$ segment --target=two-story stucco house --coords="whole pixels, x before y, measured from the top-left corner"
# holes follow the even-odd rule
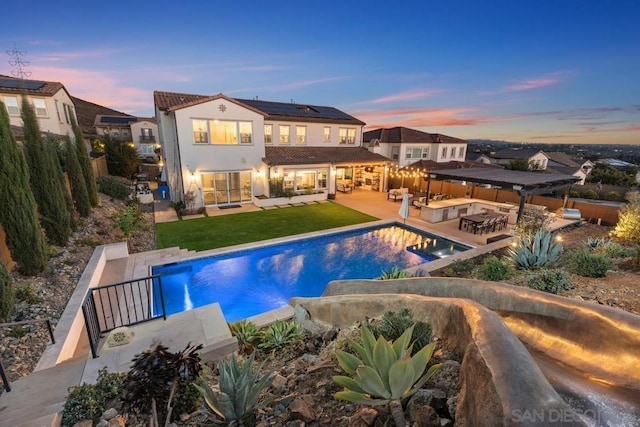
[[[4,104],[9,115],[11,125],[18,140],[22,137],[22,124],[21,112],[22,96],[26,96],[28,100],[34,107],[40,130],[45,133],[61,136],[73,134],[71,122],[75,119],[74,105],[70,95],[61,83],[33,80],[25,80],[0,74],[0,98]]]
[[[97,136],[102,137],[108,137],[115,140],[126,141],[130,141],[141,157],[157,161],[158,160],[157,150],[159,146],[156,136],[158,133],[158,126],[155,118],[149,118],[137,117],[126,115],[104,115],[96,115],[94,124]]]
[[[197,205],[218,206],[253,202],[254,197],[269,196],[277,185],[291,193],[321,192],[328,196],[357,186],[376,191],[383,191],[387,158],[361,147],[363,122],[333,107],[264,101],[255,99],[236,99],[220,94],[211,96],[154,91],[154,101],[160,141],[165,159],[166,174],[172,201],[182,200],[186,192],[195,192]]]
[[[419,161],[430,161],[441,163],[455,161],[464,162],[468,141],[444,135],[428,133],[404,127],[395,127],[388,129],[382,128],[365,132],[363,139],[364,143],[368,145],[370,151],[380,154],[390,159],[400,168],[414,164]]]
[[[495,154],[491,155],[492,163],[498,164],[504,166],[509,164],[512,160],[521,159],[526,159],[530,165],[529,168],[543,171],[547,169],[549,158],[542,150],[523,148],[525,149],[517,149],[505,148],[507,149],[498,150]]]

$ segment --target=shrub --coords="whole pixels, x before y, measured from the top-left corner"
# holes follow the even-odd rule
[[[99,192],[116,199],[124,200],[133,193],[130,187],[115,177],[111,176],[102,176],[97,178],[97,184]]]
[[[475,268],[475,264],[470,260],[457,260],[441,270],[440,274],[445,277],[471,277]]]
[[[611,258],[623,258],[631,255],[631,251],[619,244],[609,239],[603,238],[593,238],[589,237],[586,242],[585,245],[589,250],[595,254],[605,256]]]
[[[390,311],[384,313],[380,321],[372,323],[370,327],[373,334],[378,336],[382,336],[389,341],[395,341],[408,329],[413,325],[413,332],[411,338],[411,343],[413,346],[413,354],[431,342],[431,338],[432,332],[431,327],[428,323],[421,321],[415,321],[411,309],[405,308],[398,312]]]
[[[43,301],[42,297],[38,296],[36,290],[35,286],[30,283],[17,287],[15,290],[15,297],[17,301],[22,301],[27,303],[30,305],[38,304]]]
[[[609,191],[605,196],[605,200],[612,201],[621,201],[622,199],[621,194],[615,191]]]
[[[167,347],[159,344],[134,357],[132,366],[127,375],[123,399],[124,408],[134,415],[146,418],[150,416],[158,423],[174,419],[174,415],[172,403],[175,394],[198,377],[202,369],[197,352],[201,349],[202,345],[195,346],[187,345],[184,350],[176,353],[169,352]]]
[[[251,354],[262,336],[261,335],[259,328],[253,323],[246,320],[241,320],[241,321],[230,323],[229,326],[231,332],[237,339],[243,352],[247,354]]]
[[[635,243],[640,243],[640,193],[636,191],[632,192],[628,192],[626,196],[628,200],[628,203],[620,208],[618,222],[612,232],[613,235],[626,242]]]
[[[139,230],[144,226],[145,222],[143,215],[139,208],[139,203],[135,202],[128,203],[124,209],[116,214],[115,221],[116,226],[122,231],[125,238],[129,238],[133,232]]]
[[[540,269],[529,274],[526,278],[526,285],[533,289],[555,294],[557,294],[562,291],[573,289],[573,284],[569,276],[565,271],[558,269]]]
[[[495,256],[493,255],[485,258],[482,264],[478,270],[477,277],[482,280],[493,281],[504,281],[509,277],[511,273],[511,269],[509,265],[503,262]]]
[[[514,228],[515,235],[521,238],[533,236],[542,230],[551,222],[551,218],[546,213],[543,209],[535,208],[528,208],[524,210],[520,219],[517,223]]]
[[[574,198],[579,198],[580,196],[580,192],[576,189],[571,189],[569,192],[569,197]]]
[[[79,386],[71,387],[65,403],[62,415],[62,426],[72,426],[78,422],[84,420],[94,420],[104,412],[106,403],[118,397],[122,392],[126,375],[117,373],[108,373],[107,369],[103,368],[98,373],[98,378],[95,385],[85,383]]]
[[[508,254],[518,268],[523,269],[539,268],[552,265],[556,263],[563,249],[563,244],[553,241],[552,234],[543,228],[531,237],[527,236],[520,237],[515,248],[509,248]]]
[[[595,190],[591,189],[588,189],[582,193],[582,197],[586,199],[596,199],[598,198],[598,194]]]
[[[256,410],[268,404],[270,400],[258,403],[262,391],[270,385],[274,377],[273,373],[261,376],[264,362],[255,369],[253,369],[255,354],[253,352],[244,364],[238,363],[233,355],[230,362],[222,361],[218,367],[220,374],[219,392],[215,393],[205,380],[199,385],[195,385],[205,401],[205,410],[211,415],[218,418],[228,425],[254,425],[252,418]]]
[[[413,327],[409,328],[392,344],[381,336],[376,339],[365,325],[361,329],[362,346],[351,339],[350,344],[359,357],[337,349],[336,354],[339,365],[351,377],[343,376],[333,376],[334,382],[345,389],[333,395],[337,398],[364,405],[389,405],[396,425],[401,426],[407,426],[402,406],[402,400],[407,399],[423,386],[430,377],[440,368],[440,364],[433,365],[427,371],[427,366],[433,354],[436,344],[432,343],[419,350],[415,355],[411,356],[410,338],[413,333]]]
[[[573,253],[569,261],[572,270],[577,274],[584,277],[605,277],[608,270],[612,267],[612,263],[610,259],[603,255],[594,254],[587,249],[581,249],[583,250],[578,250]]]
[[[8,320],[13,310],[14,304],[14,293],[11,281],[11,278],[8,273],[3,261],[0,260],[0,322]]]
[[[281,320],[276,320],[276,321],[263,330],[260,337],[261,341],[258,346],[260,349],[269,350],[277,349],[296,342],[302,338],[302,328],[297,322],[288,322]]]
[[[73,426],[78,422],[84,420],[94,420],[102,414],[104,410],[104,397],[100,390],[94,385],[84,383],[81,385],[69,388],[69,393],[66,400],[62,414],[61,424],[64,426]]]

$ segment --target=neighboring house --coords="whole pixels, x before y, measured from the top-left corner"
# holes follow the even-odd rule
[[[94,140],[98,135],[95,122],[96,122],[96,116],[132,117],[125,113],[115,110],[72,96],[71,98],[75,106],[77,121],[83,133],[84,138],[87,140]]]
[[[544,151],[548,158],[547,172],[556,172],[567,175],[572,175],[580,178],[582,180],[578,184],[583,186],[587,178],[593,168],[593,163],[588,160],[581,160],[578,162],[569,155],[563,152],[554,152]]]
[[[384,156],[390,159],[401,168],[422,160],[428,160],[438,163],[451,162],[449,161],[461,162],[465,160],[467,145],[468,141],[440,134],[433,134],[404,127],[395,127],[388,129],[382,128],[365,132],[363,138],[364,143],[368,146],[370,151]]]
[[[22,125],[21,111],[22,95],[26,96],[28,100],[34,107],[40,130],[45,134],[50,134],[58,136],[73,135],[71,123],[75,116],[74,105],[71,97],[63,85],[58,82],[20,79],[0,74],[0,98],[6,107],[12,128],[18,141],[22,139]]]
[[[387,158],[370,152],[361,146],[363,122],[333,107],[230,98],[222,94],[211,96],[154,91],[155,111],[171,197],[175,201],[183,199],[186,192],[196,192],[196,205],[217,206],[253,202],[254,196],[267,196],[279,189],[293,194],[320,192],[334,195],[337,187],[355,186],[383,192]]]
[[[159,160],[158,154],[159,144],[156,138],[158,131],[157,123],[155,118],[142,118],[126,115],[96,115],[94,123],[97,136],[102,137],[108,137],[114,140],[132,142],[134,147],[141,157],[149,160],[155,162]]]
[[[494,154],[490,156],[496,164],[507,166],[512,160],[521,159],[526,159],[530,165],[534,165],[539,170],[546,170],[549,158],[543,151],[535,149],[512,149],[509,148],[505,149],[499,150]]]

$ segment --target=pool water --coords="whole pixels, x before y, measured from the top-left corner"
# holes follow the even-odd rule
[[[154,267],[153,274],[161,274],[166,313],[171,314],[217,302],[221,305],[226,321],[232,322],[286,306],[291,297],[316,297],[321,295],[329,281],[340,279],[372,279],[395,267],[402,269],[413,267],[438,258],[469,249],[467,246],[415,229],[392,225],[374,228],[367,228],[310,238],[243,251]]]

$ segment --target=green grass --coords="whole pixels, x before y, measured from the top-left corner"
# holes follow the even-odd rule
[[[186,249],[200,251],[304,233],[373,221],[379,219],[332,202],[327,203],[314,204],[235,214],[216,216],[165,223],[156,224],[156,243],[158,249],[177,246]]]

